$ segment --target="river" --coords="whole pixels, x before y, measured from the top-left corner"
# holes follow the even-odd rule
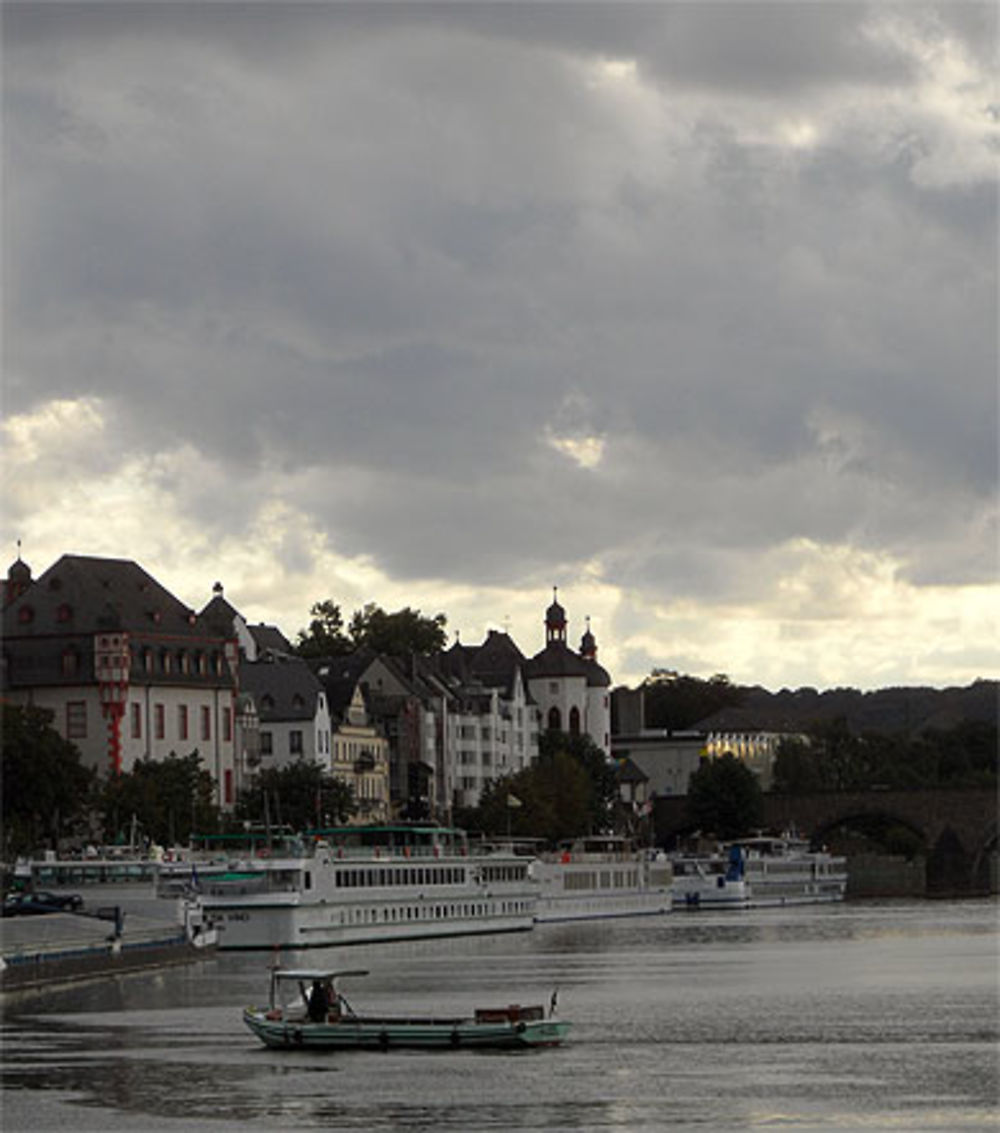
[[[995,1130],[1000,1122],[998,905],[993,901],[878,902],[737,912],[679,912],[660,918],[542,926],[529,933],[285,954],[306,964],[370,969],[369,977],[343,985],[355,1008],[465,1011],[479,1004],[547,1001],[557,987],[560,1015],[574,1023],[569,1043],[560,1048],[525,1052],[286,1052],[266,1050],[242,1025],[240,1006],[266,998],[266,954],[224,954],[184,967],[70,988],[5,1003],[2,1111],[4,1131],[278,1130],[460,1130],[622,1131],[771,1129],[782,1130]]]

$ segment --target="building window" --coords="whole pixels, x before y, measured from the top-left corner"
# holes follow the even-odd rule
[[[548,722],[547,726],[550,731],[561,731],[561,715],[558,707],[553,707],[549,709],[548,718]]]
[[[181,673],[186,675],[190,673],[190,656],[186,650],[182,650],[179,655],[180,669]]]
[[[141,739],[142,733],[142,710],[140,704],[134,703],[131,706],[131,739]]]
[[[260,750],[261,756],[269,756],[273,754],[273,737],[271,731],[262,731],[259,734]]]
[[[152,673],[153,669],[153,655],[150,649],[147,648],[143,650],[142,657],[143,668],[146,674]]]
[[[32,622],[34,618],[34,611],[32,607],[28,605],[23,605],[18,612],[18,621],[22,624],[28,624]]]
[[[65,650],[62,655],[62,672],[63,676],[70,677],[74,676],[78,673],[79,660],[79,656],[76,650],[72,647]]]
[[[292,730],[289,734],[289,749],[291,754],[300,756],[303,752],[303,732],[300,730]]]
[[[58,622],[63,623],[70,621],[72,617],[72,609],[68,604],[64,603],[58,607],[56,615]]]
[[[559,682],[555,681],[549,681],[549,693],[553,695],[558,694],[559,690]]]
[[[225,707],[222,711],[223,739],[227,743],[232,740],[232,711],[229,707]]]
[[[154,707],[154,738],[162,741],[165,737],[165,708],[163,704],[156,704]]]
[[[578,707],[574,706],[570,709],[569,720],[569,730],[571,735],[579,735],[580,731],[580,713]]]
[[[233,801],[233,773],[231,769],[226,769],[224,773],[224,804],[231,805]]]
[[[85,701],[73,701],[66,704],[66,734],[68,739],[82,739],[87,737],[87,706]]]
[[[189,733],[189,726],[188,705],[180,705],[178,708],[178,739],[187,741]]]
[[[201,711],[201,741],[207,741],[211,739],[211,711],[209,706],[202,706]]]
[[[167,651],[165,650],[161,652],[161,669],[163,673],[168,674],[172,671],[172,655]]]

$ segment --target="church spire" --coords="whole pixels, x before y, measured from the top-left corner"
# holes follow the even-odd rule
[[[546,644],[559,643],[566,643],[566,616],[564,608],[558,602],[558,588],[553,586],[553,601],[546,612],[545,624],[546,628]]]

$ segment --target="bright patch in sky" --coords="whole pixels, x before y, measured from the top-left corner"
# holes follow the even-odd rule
[[[2,235],[5,260],[1,542],[40,573],[64,552],[133,558],[193,607],[208,602],[215,580],[249,620],[273,622],[294,638],[317,600],[444,613],[466,642],[506,624],[525,654],[542,647],[544,610],[557,584],[576,645],[589,617],[613,682],[636,683],[656,667],[776,686],[964,683],[1000,669],[997,567],[997,11],[994,4],[423,4],[398,5],[9,4],[4,10]]]

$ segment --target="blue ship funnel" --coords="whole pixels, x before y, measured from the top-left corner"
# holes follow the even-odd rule
[[[733,844],[729,850],[729,855],[728,866],[725,877],[727,881],[741,881],[744,876],[744,861],[741,847],[737,844]]]

